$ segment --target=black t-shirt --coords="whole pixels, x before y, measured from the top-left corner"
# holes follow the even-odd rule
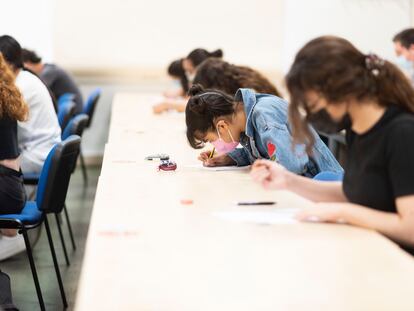
[[[396,107],[389,107],[380,120],[369,130],[361,136],[348,130],[347,139],[348,149],[343,186],[344,193],[350,202],[386,212],[396,212],[395,198],[414,194],[414,115],[406,112]]]
[[[16,159],[19,155],[18,145],[17,130],[17,120],[12,120],[8,118],[2,118],[0,121],[0,160],[11,159]]]

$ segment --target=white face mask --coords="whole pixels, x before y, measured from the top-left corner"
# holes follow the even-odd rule
[[[412,74],[414,70],[413,62],[412,62],[408,60],[402,55],[399,55],[396,61],[397,66],[406,73],[408,74]]]

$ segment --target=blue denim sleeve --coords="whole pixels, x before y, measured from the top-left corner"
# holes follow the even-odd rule
[[[290,171],[297,174],[303,173],[306,164],[309,160],[305,152],[304,146],[298,145],[294,148],[292,148],[292,138],[285,124],[281,124],[275,125],[271,124],[264,127],[260,134],[261,147],[266,150],[261,150],[261,153],[265,153],[272,160],[272,154],[269,155],[268,144],[270,143],[274,145],[275,149],[275,157],[273,159]]]
[[[246,166],[251,164],[247,153],[244,148],[236,148],[235,150],[227,154],[231,158],[236,162],[237,166]]]
[[[321,172],[328,171],[338,173],[343,173],[343,169],[330,150],[326,145],[320,138],[319,136],[313,128],[311,128],[311,131],[314,135],[315,139],[315,143],[313,147],[313,157],[317,164]]]

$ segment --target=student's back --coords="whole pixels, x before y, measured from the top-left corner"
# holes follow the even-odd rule
[[[81,93],[79,89],[71,76],[64,70],[55,64],[51,64],[45,63],[43,69],[40,73],[40,78],[43,80],[53,93],[57,100],[62,95],[66,93],[71,93],[75,95],[74,101],[76,104],[76,112],[78,113],[82,112],[83,108],[83,101]]]
[[[32,172],[40,172],[48,153],[53,146],[61,140],[61,133],[56,114],[53,107],[53,102],[45,85],[41,82],[39,78],[27,71],[22,70],[17,74],[16,83],[29,107],[29,116],[27,121],[23,122],[18,122],[18,141],[21,152],[21,165],[23,173]]]
[[[30,70],[41,78],[41,79],[47,86],[52,93],[56,100],[58,100],[60,96],[66,93],[71,93],[75,95],[74,100],[76,104],[76,112],[78,113],[82,112],[83,108],[83,101],[81,93],[78,87],[73,79],[65,70],[54,64],[43,63],[41,57],[36,54],[36,52],[26,49],[21,49],[21,57],[24,63],[24,67]]]

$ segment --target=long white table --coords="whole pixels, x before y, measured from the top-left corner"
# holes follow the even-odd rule
[[[114,98],[110,133],[96,195],[75,309],[80,311],[101,310],[295,310],[376,310],[414,310],[414,261],[395,244],[375,232],[344,225],[308,224],[304,223],[265,225],[227,220],[217,217],[217,213],[253,210],[265,211],[288,208],[305,208],[309,202],[289,192],[264,190],[252,182],[247,171],[208,171],[196,168],[198,151],[191,149],[186,141],[184,116],[179,114],[153,115],[151,109],[154,95],[136,94],[119,94]],[[145,161],[144,156],[162,152],[167,153],[179,164],[176,172],[157,171],[157,162]],[[276,207],[246,208],[238,207],[233,203],[244,200],[272,200],[277,202]],[[183,204],[182,200],[191,200],[193,204]]]

